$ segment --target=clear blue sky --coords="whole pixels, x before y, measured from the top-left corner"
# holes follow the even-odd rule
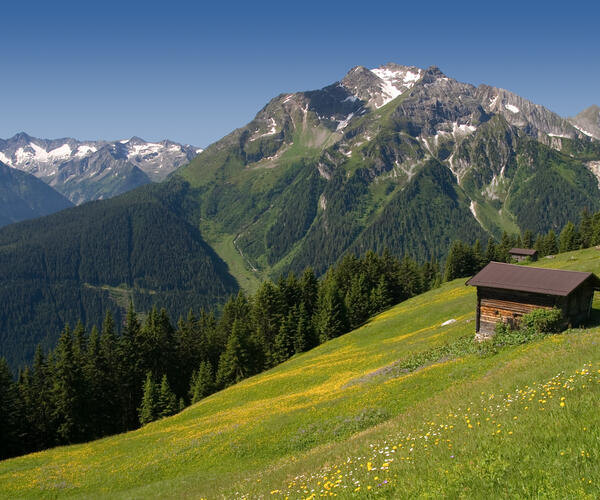
[[[530,1],[463,2],[451,1],[330,2],[326,0],[291,2],[183,2],[176,0],[161,2],[60,2],[3,2],[0,36],[2,74],[0,78],[0,137],[6,138],[21,130],[45,139],[70,136],[80,139],[119,139],[137,135],[149,140],[166,138],[203,147],[251,120],[258,110],[279,93],[320,88],[342,78],[351,67],[361,65],[372,68],[388,62],[425,67],[436,64],[448,76],[474,84],[486,83],[508,89],[568,117],[594,103],[600,104],[600,8],[593,2],[570,1],[561,3]]]

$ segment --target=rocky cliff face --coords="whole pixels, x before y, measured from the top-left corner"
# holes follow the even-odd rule
[[[574,117],[569,119],[570,123],[582,133],[590,137],[600,140],[600,107],[596,105],[592,105]]]

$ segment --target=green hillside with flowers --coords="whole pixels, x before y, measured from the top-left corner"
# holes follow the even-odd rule
[[[474,344],[475,290],[466,286],[461,278],[389,309],[358,329],[207,398],[172,417],[155,422],[135,431],[84,444],[62,447],[0,462],[0,498],[196,498],[314,498],[335,496],[342,498],[597,498],[600,494],[600,411],[600,293],[597,298],[589,327],[529,339],[515,334],[484,345]],[[600,250],[593,248],[546,259],[536,265],[600,273]]]

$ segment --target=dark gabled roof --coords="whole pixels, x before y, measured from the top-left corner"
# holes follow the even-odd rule
[[[494,262],[491,262],[472,278],[466,282],[467,285],[523,291],[550,295],[567,296],[585,281],[590,279],[590,283],[595,289],[600,289],[600,279],[592,273],[539,268]]]
[[[509,250],[509,254],[532,256],[537,255],[537,251],[533,249],[515,248],[513,248]]]

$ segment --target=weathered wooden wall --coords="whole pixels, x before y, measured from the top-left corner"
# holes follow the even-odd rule
[[[501,321],[510,325],[514,328],[518,327],[520,318],[535,309],[542,308],[549,309],[555,307],[565,308],[566,300],[562,297],[538,294],[525,292],[478,287],[478,297],[477,332],[482,336],[487,337],[494,333],[496,323]]]

